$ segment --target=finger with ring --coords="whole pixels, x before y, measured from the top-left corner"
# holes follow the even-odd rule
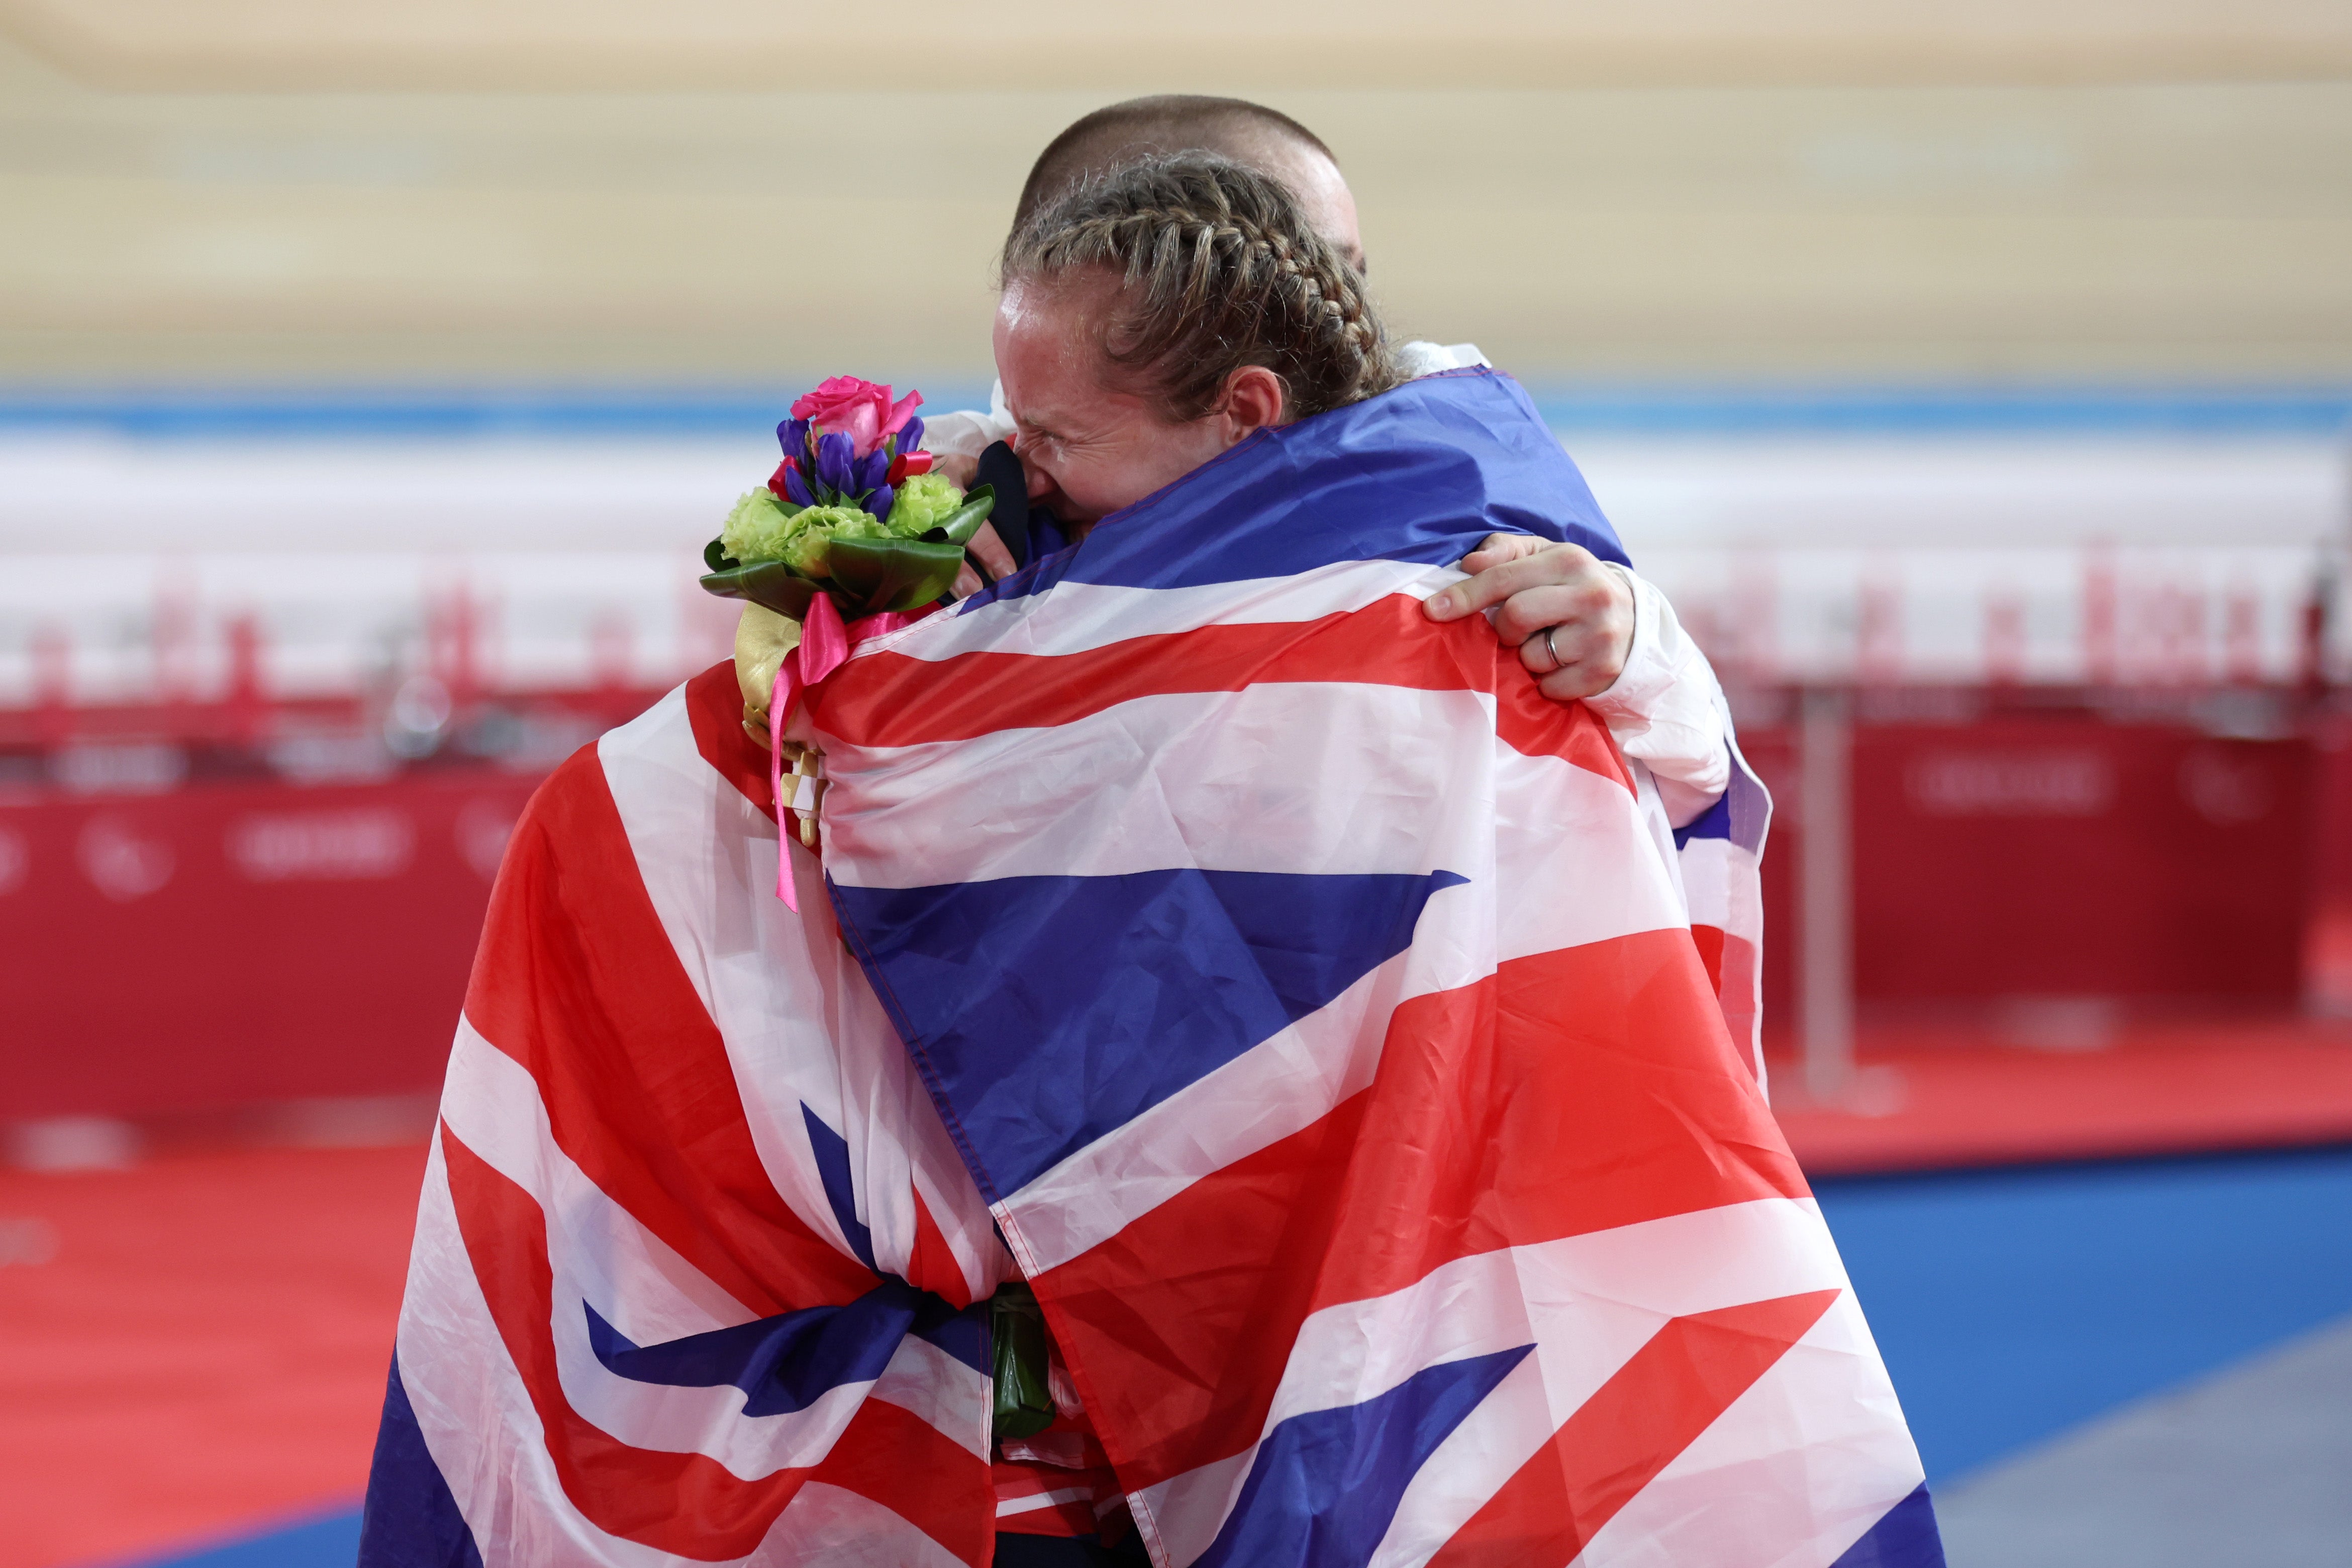
[[[1559,628],[1557,625],[1546,628],[1543,634],[1543,642],[1547,651],[1552,659],[1555,671],[1564,667],[1565,661],[1558,652],[1553,641],[1553,634]]]

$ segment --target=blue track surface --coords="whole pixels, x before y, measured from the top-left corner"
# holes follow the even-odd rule
[[[155,1568],[351,1568],[357,1557],[361,1515],[354,1510],[265,1532],[157,1564]]]
[[[1758,384],[1727,384],[1536,385],[1531,388],[1544,417],[1563,432],[1659,436],[1930,436],[1934,435],[2333,437],[2352,425],[2352,386],[2334,383],[2263,386],[2004,386]],[[92,393],[77,389],[0,388],[0,432],[95,430],[145,439],[458,439],[489,437],[734,437],[770,427],[801,388],[779,385],[662,389],[636,387],[155,389]],[[986,406],[987,388],[923,380],[929,410]]]
[[[1909,1415],[1931,1479],[1938,1483],[2138,1396],[2191,1378],[2352,1310],[2352,1148],[2173,1161],[1857,1179],[1824,1184],[1819,1194]],[[349,1568],[356,1550],[356,1513],[271,1533],[172,1562],[167,1568]]]
[[[2221,1158],[1863,1179],[1824,1184],[1819,1194],[1908,1415],[1932,1481],[1940,1482],[2132,1399],[2209,1371],[2352,1310],[2352,1150],[2337,1149]]]

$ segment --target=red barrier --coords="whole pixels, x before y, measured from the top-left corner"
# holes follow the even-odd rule
[[[0,994],[5,994],[6,1071],[0,1075],[0,1121],[97,1111],[131,1115],[272,1100],[408,1093],[438,1084],[489,889],[507,835],[536,780],[486,767],[424,769],[380,784],[296,788],[278,783],[193,784],[156,795],[43,799],[0,805]]]
[[[2020,996],[2201,997],[2293,1005],[2301,991],[2304,939],[2318,838],[2313,748],[2306,742],[2219,740],[2179,727],[2119,724],[2076,713],[2040,718],[1999,718],[1961,725],[1858,725],[1853,732],[1855,991],[1862,1002],[1966,1001]],[[1767,1018],[1785,1026],[1792,993],[1790,878],[1803,818],[1789,732],[1756,730],[1742,743],[1779,803],[1767,864]]]
[[[154,795],[44,795],[0,805],[0,994],[5,1001],[0,1121],[94,1112],[134,1116],[300,1098],[412,1094],[438,1084],[499,847],[534,779],[487,766],[437,763],[382,784],[330,786],[194,782]],[[2307,891],[2320,865],[2308,742],[2218,741],[2182,728],[2110,723],[2081,713],[1948,725],[1860,725],[1853,734],[1857,994],[1866,1003],[2036,996],[2205,996],[2292,1005],[2300,990]],[[1753,728],[1743,742],[1780,803],[1767,865],[1767,1020],[1786,1022],[1793,927],[1788,885],[1802,816],[1786,731]]]

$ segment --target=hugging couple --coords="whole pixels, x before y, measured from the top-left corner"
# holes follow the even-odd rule
[[[862,643],[778,724],[829,776],[815,849],[779,832],[767,744],[745,730],[735,670],[712,669],[564,763],[533,798],[502,866],[451,1059],[369,1494],[362,1563],[1939,1563],[1918,1458],[1831,1241],[1765,1105],[1754,1050],[1754,871],[1765,808],[1735,761],[1713,682],[1522,393],[1468,351],[1391,343],[1364,290],[1351,200],[1326,149],[1284,116],[1233,100],[1160,99],[1089,115],[1041,158],[1004,256],[994,408],[931,421],[930,447],[957,479],[1018,452],[1030,515],[974,549],[992,576],[955,607]]]

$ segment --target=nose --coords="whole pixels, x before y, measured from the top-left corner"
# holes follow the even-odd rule
[[[1047,500],[1055,495],[1057,489],[1051,477],[1041,468],[1024,458],[1023,464],[1028,496],[1033,504]]]

